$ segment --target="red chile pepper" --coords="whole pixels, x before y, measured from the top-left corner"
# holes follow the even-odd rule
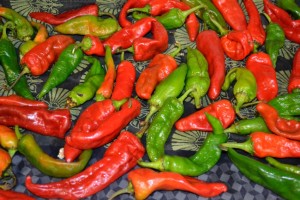
[[[105,55],[105,49],[103,44],[99,37],[90,35],[85,35],[82,40],[80,46],[82,50],[83,50],[86,55],[94,55],[101,56]]]
[[[257,157],[263,158],[268,156],[272,157],[281,158],[299,158],[300,156],[300,141],[291,140],[284,137],[273,134],[261,132],[253,132],[255,133],[251,133],[249,139],[243,143],[231,142],[221,144],[222,149],[223,148],[236,148],[241,149]]]
[[[179,48],[170,54],[158,54],[151,60],[146,69],[143,70],[140,75],[137,81],[136,82],[135,89],[138,96],[143,99],[150,99],[153,92],[156,86],[170,74],[178,67],[176,60],[174,58],[181,50],[180,46]]]
[[[6,126],[0,125],[0,146],[8,150],[8,152],[10,155],[12,157],[16,151],[18,144],[18,138],[14,131],[10,128]]]
[[[81,135],[81,132],[74,132],[70,135],[66,137],[67,144],[73,147],[80,149],[87,149],[96,148],[108,143],[112,141],[120,132],[124,128],[128,125],[128,123],[140,114],[141,104],[138,100],[131,98],[126,103],[122,105],[121,109],[117,112],[113,113],[93,130]]]
[[[78,174],[66,179],[56,182],[41,184],[32,183],[31,178],[28,176],[25,181],[25,185],[28,190],[39,197],[45,198],[80,199],[90,196],[102,190],[123,175],[136,166],[138,160],[142,158],[145,152],[143,145],[135,135],[129,132],[125,131],[120,134],[120,135],[107,149],[102,159],[96,162]]]
[[[0,177],[2,177],[2,175],[10,165],[11,163],[11,158],[8,152],[5,150],[1,148],[0,149]],[[0,188],[0,192],[2,191]]]
[[[257,92],[256,96],[258,100],[262,100],[269,101],[276,97],[278,93],[278,84],[276,76],[276,71],[274,67],[273,66],[271,59],[269,55],[263,52],[258,52],[260,53],[254,53],[249,56],[246,62],[246,68],[250,70],[253,74],[255,77],[257,85]]]
[[[134,40],[138,38],[142,37],[149,33],[153,26],[152,21],[157,21],[155,18],[151,17],[147,17],[140,20],[139,20],[133,24],[122,29],[115,33],[107,39],[103,41],[103,45],[106,46],[110,46],[112,51],[112,53],[114,53],[119,49],[126,49],[132,46]]]
[[[246,30],[247,28],[247,21],[243,11],[238,1],[236,0],[212,0],[212,2],[222,14],[225,20],[232,29],[235,30],[239,31]]]
[[[117,70],[116,79],[113,91],[111,97],[111,99],[116,100],[121,100],[126,98],[130,98],[132,95],[133,90],[136,77],[136,71],[134,65],[130,62],[126,60],[124,60],[118,65]]]
[[[0,99],[0,105],[15,106],[24,106],[35,107],[44,108],[48,108],[48,105],[46,103],[42,101],[32,100],[16,95],[12,94],[13,95],[5,96],[1,96]]]
[[[186,20],[185,24],[186,26],[187,31],[190,41],[194,42],[196,39],[200,29],[200,23],[196,15],[193,13],[194,14],[190,14]]]
[[[18,125],[21,127],[43,135],[52,136],[60,138],[64,138],[64,135],[71,126],[71,115],[69,109],[64,109],[48,110],[47,108],[43,108],[27,106],[22,106],[0,105],[0,125],[11,126]]]
[[[187,131],[196,130],[207,131],[211,132],[213,129],[206,117],[205,113],[208,113],[219,119],[224,129],[230,125],[234,122],[235,116],[235,112],[233,107],[230,101],[225,99],[221,99],[223,100],[220,100],[210,104],[204,108],[193,113],[185,117],[178,120],[175,124],[175,128],[180,131]]]
[[[215,31],[211,30],[206,30],[208,31],[203,31],[199,33],[196,40],[196,44],[197,48],[205,57],[208,62],[208,69],[210,77],[210,86],[208,92],[208,97],[213,100],[217,98],[220,94],[221,92],[221,88],[225,79],[225,57],[223,49],[221,45],[221,43],[220,39]]]
[[[292,119],[293,120],[288,120],[280,117],[276,109],[268,104],[260,102],[256,107],[256,108],[259,113],[263,118],[266,123],[267,126],[272,133],[285,137],[289,139],[298,140],[300,140],[300,122],[297,121]]]
[[[0,188],[0,200],[21,200],[19,199],[26,200],[34,200],[36,199],[25,194],[11,190],[1,190]]]
[[[223,183],[210,183],[202,181],[193,177],[183,176],[178,173],[170,172],[157,172],[151,169],[147,168],[140,168],[133,170],[128,173],[128,179],[129,183],[127,188],[119,190],[115,193],[109,198],[110,200],[119,195],[125,193],[134,193],[135,199],[138,200],[147,199],[148,196],[157,190],[165,190],[169,191],[174,190],[180,190],[190,192],[206,198],[218,196],[220,194],[227,191],[227,186]]]
[[[293,63],[289,80],[288,87],[288,92],[291,93],[294,91],[298,91],[300,88],[300,48],[298,48],[295,54],[293,59]]]
[[[233,31],[222,37],[221,40],[222,47],[227,56],[232,59],[237,61],[242,60],[253,51],[254,47],[253,39],[249,31],[248,30],[245,30],[241,31]]]
[[[88,15],[98,16],[99,9],[97,5],[95,4],[90,4],[92,5],[88,5],[75,9],[66,11],[60,14],[55,15],[51,13],[45,12],[33,12],[29,14],[29,16],[37,20],[53,25],[58,25],[63,23],[71,19],[79,16]]]

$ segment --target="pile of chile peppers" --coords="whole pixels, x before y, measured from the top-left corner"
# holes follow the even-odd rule
[[[3,27],[0,42],[7,54],[1,54],[1,65],[5,70],[8,86],[18,94],[0,98],[0,159],[0,177],[9,175],[13,154],[18,151],[35,167],[46,175],[65,179],[53,183],[39,184],[27,177],[24,184],[29,191],[40,197],[76,199],[90,196],[100,191],[121,176],[128,172],[129,187],[120,192],[134,193],[136,199],[145,199],[156,190],[183,190],[205,197],[212,197],[227,191],[227,186],[222,183],[206,183],[190,176],[198,176],[210,170],[219,160],[222,150],[226,150],[230,159],[245,176],[287,199],[293,199],[299,195],[299,167],[281,163],[273,158],[300,158],[300,125],[297,119],[299,115],[299,49],[295,54],[288,87],[289,94],[278,96],[278,86],[275,69],[279,50],[283,47],[285,37],[299,44],[298,29],[299,10],[294,1],[279,1],[275,4],[264,0],[264,11],[269,23],[266,29],[262,26],[260,14],[252,0],[243,0],[249,18],[248,22],[238,1],[176,0],[128,0],[122,7],[117,24],[116,18],[101,19],[98,6],[93,4],[55,15],[45,12],[34,12],[29,15],[38,20],[55,26],[55,30],[61,34],[48,36],[47,30],[42,23],[30,22],[11,9],[0,7],[0,15],[7,21]],[[65,81],[84,58],[90,63],[90,68],[82,84],[77,85],[69,94],[66,104],[67,108],[79,106],[95,97],[96,102],[85,108],[71,130],[71,115],[68,109],[50,110],[46,103],[34,99],[23,75],[29,73],[34,76],[41,76],[52,67],[48,80],[36,98],[40,99],[52,89]],[[210,132],[201,148],[189,157],[166,154],[164,147],[174,127],[180,131],[200,130]],[[16,128],[16,133],[8,127],[16,125],[39,134],[65,139],[64,154],[64,161],[49,156],[39,147],[32,134],[20,134]],[[163,52],[168,48],[169,37],[167,30],[178,28],[185,25],[190,41],[196,43],[196,49],[187,48],[186,63],[178,64],[174,58],[182,49],[179,43],[176,50],[168,55]],[[140,129],[135,135],[127,131],[122,132],[133,119],[139,116],[141,109],[141,102],[133,97],[134,88],[138,97],[149,102],[150,111]],[[252,119],[240,119],[234,124],[236,114],[241,118],[240,108],[255,99],[260,100],[256,106],[257,116]],[[135,65],[124,58],[125,51],[131,51],[134,61],[149,61],[148,67],[136,78]],[[92,149],[98,148],[111,142],[102,159],[88,166],[92,154]],[[20,48],[20,66],[14,46],[7,36],[8,29],[17,33],[16,37],[24,42]],[[0,198],[32,199],[31,197],[11,191],[6,186],[0,189]],[[231,68],[226,74],[225,55],[234,60],[245,60],[245,67]],[[234,80],[233,93],[236,98],[235,105],[228,100],[220,99],[222,90],[227,90]],[[194,100],[196,111],[184,117],[184,100],[189,96]],[[249,135],[249,139],[241,143],[227,142],[229,133]],[[248,157],[240,155],[231,148],[241,149],[260,159],[265,158],[269,165],[261,163]],[[99,32],[78,29],[85,21],[90,25],[100,26]],[[207,106],[202,108],[201,99],[206,94],[212,102]],[[74,38],[63,34],[83,35],[81,43],[76,43]],[[144,12],[135,23],[126,18],[131,12],[134,19],[139,13]],[[120,64],[115,65],[113,55],[122,52]],[[106,71],[96,56],[105,57]],[[205,24],[204,31],[199,31],[199,17]],[[146,150],[150,162],[141,161]],[[146,133],[145,148],[140,139]],[[266,53],[257,50],[264,44]],[[101,29],[101,24],[106,28],[110,24],[110,29]],[[131,171],[138,164],[142,167]],[[162,172],[156,172],[149,168],[157,169]],[[233,29],[227,31],[227,24]],[[286,193],[286,186],[292,191]],[[118,191],[111,199],[120,194]]]

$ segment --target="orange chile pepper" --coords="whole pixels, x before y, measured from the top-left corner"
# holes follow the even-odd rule
[[[285,137],[289,139],[298,140],[300,140],[300,122],[297,121],[292,119],[292,120],[285,119],[280,117],[276,109],[266,103],[260,102],[256,107],[256,109],[263,118],[267,126],[272,133]]]
[[[298,48],[295,54],[293,59],[293,63],[289,80],[288,87],[288,92],[291,93],[294,91],[298,91],[300,88],[300,48]]]
[[[20,199],[25,200],[34,200],[36,199],[20,192],[18,192],[11,190],[1,190],[0,188],[0,199],[3,200],[22,200]]]
[[[147,168],[140,168],[132,170],[128,174],[128,179],[129,183],[127,188],[118,191],[114,194],[108,199],[112,199],[118,195],[125,193],[134,193],[135,200],[141,200],[145,199],[157,190],[165,190],[169,191],[176,190],[180,190],[193,193],[206,198],[214,197],[222,193],[227,191],[227,186],[223,183],[210,183],[202,181],[192,177],[184,176],[178,173],[170,172],[157,172],[151,169]]]
[[[10,166],[11,162],[11,158],[8,152],[5,150],[1,148],[0,149],[0,177],[1,177],[5,170]],[[1,188],[0,190],[1,192]]]
[[[17,136],[14,131],[10,128],[6,126],[2,125],[0,125],[0,146],[1,146],[6,149],[11,150],[16,150],[18,145],[18,140]]]
[[[278,93],[278,84],[276,76],[276,71],[274,67],[273,66],[271,59],[269,55],[263,52],[258,52],[260,53],[254,53],[249,56],[246,62],[246,68],[250,70],[253,74],[255,77],[257,85],[257,92],[256,96],[258,100],[262,100],[269,101],[276,97]]]

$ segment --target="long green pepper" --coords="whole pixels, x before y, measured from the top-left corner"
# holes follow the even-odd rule
[[[27,82],[27,80],[25,76],[23,76],[19,79],[17,83],[15,83],[16,80],[19,76],[22,70],[18,62],[18,56],[15,48],[13,44],[8,38],[7,34],[7,30],[8,26],[14,26],[13,22],[8,22],[4,25],[3,29],[2,34],[0,41],[0,65],[3,67],[6,79],[8,86],[15,85],[11,88],[16,92],[16,94],[29,99],[34,99]]]
[[[76,44],[72,44],[63,50],[63,51],[60,55],[57,61],[52,68],[51,72],[45,84],[44,84],[42,89],[36,98],[40,99],[51,90],[60,84],[64,82],[79,64],[82,60],[84,56],[84,54],[82,50]]]
[[[266,157],[266,161],[273,166],[279,169],[300,175],[300,167],[295,165],[288,164],[279,162],[279,161],[271,157]]]
[[[187,50],[187,64],[188,68],[186,81],[185,90],[193,90],[190,94],[194,99],[196,108],[199,109],[201,106],[201,97],[205,96],[209,88],[210,84],[210,80],[208,70],[208,65],[207,61],[203,55],[199,50],[188,47]]]
[[[300,7],[295,0],[276,0],[276,5],[281,8],[287,11],[292,14],[292,16],[296,19],[300,19]]]
[[[244,119],[240,120],[224,130],[225,133],[232,133],[236,134],[245,135],[250,134],[254,132],[263,132],[270,133],[270,131],[267,126],[263,118],[259,116],[251,119]]]
[[[102,67],[100,62],[97,58],[88,56],[84,56],[84,57],[88,62],[92,64],[92,65],[85,78],[83,83],[80,84],[74,87],[70,92],[67,99],[66,107],[70,108],[75,107],[81,105],[94,97],[97,90],[103,81],[106,73],[104,68]]]
[[[296,93],[289,93],[282,95],[276,97],[268,102],[268,104],[275,108],[281,117],[286,118],[288,118],[292,116],[299,116],[300,114],[300,93],[294,92]]]

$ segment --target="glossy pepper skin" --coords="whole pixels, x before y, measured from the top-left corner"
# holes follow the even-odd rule
[[[103,44],[103,43],[99,37],[91,35],[85,35],[82,40],[80,44],[81,49],[83,50],[86,55],[92,55],[101,56],[105,55],[105,48]]]
[[[0,149],[0,162],[1,160],[0,165],[0,176],[1,178],[3,174],[10,165],[12,160],[11,157],[7,151],[1,148]],[[3,186],[1,185],[0,185],[1,187]]]
[[[51,13],[45,12],[32,12],[28,15],[31,17],[37,20],[53,25],[58,25],[68,21],[69,20],[79,16],[88,15],[98,16],[99,11],[99,7],[95,4],[89,4],[91,5],[82,6],[82,7],[66,11],[62,13],[55,15]]]
[[[237,31],[245,30],[247,27],[247,21],[242,9],[238,1],[236,0],[225,0],[227,1],[221,0],[212,0],[212,2],[220,12],[230,27],[234,30],[239,30]]]
[[[280,196],[285,199],[289,199],[290,200],[299,198],[300,192],[300,176],[293,173],[288,172],[272,167],[254,159],[244,155],[240,154],[232,149],[228,149],[228,155],[230,159],[233,163],[239,170],[242,174],[252,181],[265,187],[269,189]]]
[[[240,120],[233,124],[229,127],[224,130],[225,133],[232,133],[237,134],[246,135],[250,134],[254,132],[261,132],[270,133],[270,131],[267,126],[265,122],[261,116],[249,119],[244,119]]]
[[[195,106],[198,110],[201,106],[201,97],[205,96],[209,88],[210,84],[210,80],[208,70],[208,64],[203,54],[197,49],[193,49],[189,47],[187,49],[187,63],[188,69],[187,73],[185,89],[186,91],[190,90],[194,90],[190,94],[190,96],[194,98]]]
[[[32,182],[31,177],[28,176],[25,181],[25,185],[28,190],[39,197],[48,198],[77,199],[88,197],[100,191],[136,166],[138,160],[143,157],[145,150],[142,144],[136,136],[129,132],[125,131],[120,134],[120,135],[107,149],[102,159],[99,160],[81,172],[69,178],[57,182],[42,184],[37,184]]]
[[[236,148],[241,149],[257,157],[262,158],[269,156],[271,157],[282,158],[299,158],[300,156],[300,142],[298,141],[288,139],[282,136],[278,136],[278,135],[261,132],[254,132],[249,135],[249,139],[247,141],[240,143],[234,142],[230,142],[221,144],[222,149],[223,148]]]
[[[8,86],[13,88],[12,89],[16,92],[16,94],[28,99],[34,99],[27,82],[27,80],[25,76],[18,78],[20,75],[22,70],[18,62],[18,57],[17,52],[13,44],[9,39],[7,35],[7,28],[13,24],[11,22],[7,22],[4,26],[2,31],[2,35],[0,39],[0,65],[2,66],[6,79]]]
[[[221,123],[223,127],[223,128],[227,128],[228,126],[234,122],[235,116],[235,111],[230,101],[225,99],[223,99],[212,103],[201,109],[189,115],[178,120],[175,124],[175,128],[180,131],[190,131],[194,130],[207,131],[213,131],[213,128],[209,122],[207,118],[205,113],[208,113],[217,118]]]
[[[275,159],[271,157],[266,157],[266,160],[268,163],[276,168],[281,169],[285,171],[291,172],[296,174],[300,175],[300,168],[297,166],[289,164],[282,163]]]
[[[222,193],[227,191],[227,186],[222,183],[209,183],[190,177],[181,175],[177,173],[169,172],[157,172],[153,170],[146,168],[139,168],[133,170],[128,173],[128,179],[129,183],[127,188],[122,189],[111,196],[109,199],[112,199],[117,196],[123,193],[134,193],[134,198],[137,200],[141,200],[145,199],[157,190],[167,190],[165,191],[179,190],[193,193],[206,198],[218,196]]]
[[[16,150],[18,146],[18,138],[14,131],[10,128],[6,126],[0,125],[0,146],[8,150],[8,152],[10,155],[12,157],[16,151]]]
[[[275,108],[279,115],[279,116],[283,117],[296,116],[300,114],[299,102],[300,94],[296,92],[294,93],[283,94],[276,97],[267,103],[270,105]]]
[[[0,7],[0,16],[13,23],[16,27],[16,33],[17,33],[16,37],[21,40],[24,41],[30,40],[31,38],[34,34],[34,30],[29,21],[24,17],[12,9],[4,7]]]
[[[300,86],[300,48],[298,48],[294,56],[293,61],[291,72],[289,79],[288,88],[288,92],[291,93],[295,91],[297,92],[299,90]]]
[[[295,140],[300,140],[300,123],[297,121],[292,119],[292,120],[281,118],[278,113],[276,109],[272,107],[272,106],[262,102],[256,106],[256,109],[263,118],[271,132],[280,136]]]
[[[4,199],[17,200],[21,200],[19,199],[26,200],[35,200],[35,198],[29,196],[23,193],[18,192],[11,190],[0,190],[0,199],[6,200]]]
[[[106,119],[94,129],[84,134],[78,133],[74,133],[71,135],[66,137],[67,144],[73,147],[80,149],[87,149],[96,148],[101,146],[110,142],[117,137],[121,130],[127,126],[129,122],[139,115],[141,108],[141,104],[138,100],[131,98],[126,103],[122,105],[121,109],[117,112],[115,112]],[[111,126],[112,123],[115,126]]]
[[[97,90],[100,86],[104,79],[106,73],[99,60],[95,57],[84,56],[84,59],[88,61],[92,65],[89,70],[84,79],[83,83],[80,84],[74,87],[69,93],[67,98],[66,107],[69,108],[75,107],[83,104],[87,101],[91,99],[95,96]]]
[[[246,68],[251,71],[254,76],[255,76],[257,87],[257,92],[256,96],[259,101],[269,101],[276,97],[278,94],[278,83],[276,75],[276,71],[272,63],[272,61],[269,55],[263,52],[257,52],[259,53],[254,53],[250,55],[247,59],[246,64]]]
[[[214,100],[219,96],[221,92],[221,88],[225,79],[225,57],[220,38],[219,37],[215,31],[211,30],[207,30],[199,33],[196,40],[196,46],[199,51],[203,54],[206,59],[208,63],[208,70],[210,78],[210,86],[208,92],[208,97],[213,100]]]
[[[83,59],[84,55],[83,51],[74,44],[71,44],[65,48],[59,56],[58,60],[55,63],[51,70],[51,72],[49,76],[38,95],[37,96],[38,99],[40,99],[54,88],[56,87],[65,81],[75,69]]]
[[[292,16],[296,19],[300,19],[300,8],[296,1],[294,0],[276,0],[276,5],[292,14]]]
[[[234,67],[236,68],[231,68],[227,74],[223,85],[221,89],[225,91],[228,90],[231,83],[235,80],[237,80],[236,81],[233,88],[233,93],[236,99],[235,112],[242,118],[243,118],[240,114],[240,109],[243,104],[251,101],[256,98],[257,91],[257,87],[256,80],[252,72],[249,70],[243,67]]]
[[[70,177],[82,171],[86,166],[92,155],[92,150],[87,150],[83,151],[76,162],[68,163],[62,160],[54,158],[50,156],[42,150],[34,138],[33,134],[23,134],[18,144],[18,151],[36,168],[44,174],[53,177],[63,178]]]
[[[42,101],[28,99],[20,96],[19,95],[11,94],[13,95],[5,96],[1,96],[0,99],[0,105],[17,106],[24,106],[35,107],[44,108],[48,108],[48,104]]]

